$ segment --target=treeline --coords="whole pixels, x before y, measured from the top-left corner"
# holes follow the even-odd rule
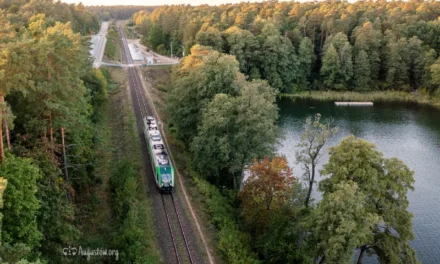
[[[81,234],[75,224],[75,199],[97,182],[94,172],[94,140],[93,122],[98,118],[96,109],[106,100],[106,79],[100,70],[92,70],[89,58],[89,43],[84,42],[79,32],[90,33],[98,26],[98,21],[93,20],[94,15],[82,9],[81,5],[69,5],[47,1],[26,1],[21,5],[16,1],[11,2],[5,1],[2,6],[8,9],[0,11],[0,174],[2,186],[3,200],[0,248],[0,262],[16,263],[20,260],[34,262],[65,263],[70,260],[63,258],[63,247],[76,244]],[[3,185],[7,181],[5,190]]]
[[[14,27],[17,32],[24,27],[28,28],[31,17],[38,14],[45,14],[47,22],[52,25],[57,21],[64,23],[70,22],[70,26],[75,33],[79,33],[86,35],[95,32],[99,29],[99,17],[94,13],[87,11],[81,3],[77,5],[64,3],[60,1],[54,2],[53,0],[37,1],[29,1],[23,0],[21,1],[4,1],[0,2],[0,10],[10,23],[10,26]]]
[[[303,168],[304,175],[293,175],[285,157],[275,156],[275,147],[281,135],[276,123],[278,116],[276,102],[277,90],[269,85],[267,81],[258,79],[246,80],[245,75],[240,72],[240,64],[234,56],[220,52],[211,47],[195,44],[188,55],[173,70],[167,103],[170,129],[184,144],[188,151],[187,168],[203,198],[207,215],[217,231],[217,247],[227,263],[352,263],[354,258],[361,264],[366,255],[373,255],[381,263],[419,263],[415,252],[409,243],[415,237],[412,228],[412,215],[408,210],[407,191],[413,190],[414,174],[403,162],[395,158],[384,158],[374,144],[349,136],[329,150],[330,158],[321,171],[317,171],[317,163],[328,140],[338,132],[338,127],[329,120],[322,120],[320,115],[306,120],[302,137],[296,144],[296,163]],[[311,194],[314,189],[322,193],[322,200],[315,202]],[[318,173],[325,179],[317,184]]]
[[[128,6],[124,5],[122,6],[87,6],[86,8],[92,12],[98,15],[101,20],[106,21],[114,19],[115,20],[126,20],[131,18],[135,13],[140,11],[141,10],[146,10],[149,12],[153,12],[155,8],[158,8],[155,6]]]
[[[186,5],[157,7],[153,12],[141,11],[133,15],[133,22],[137,25],[138,31],[145,36],[143,41],[151,48],[169,54],[172,42],[173,53],[178,55],[187,54],[192,46],[198,43],[235,56],[239,63],[240,71],[251,80],[261,78],[268,80],[269,84],[284,93],[305,90],[347,90],[351,91],[394,90],[409,91],[420,90],[430,94],[438,94],[440,81],[440,41],[438,37],[440,33],[440,5],[438,1],[360,1],[353,3],[339,1],[313,2],[304,3],[267,1],[262,3],[246,3],[211,6],[206,5],[194,7]]]

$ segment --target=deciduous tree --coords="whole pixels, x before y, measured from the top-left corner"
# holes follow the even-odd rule
[[[270,22],[264,26],[263,31],[260,37],[261,41],[261,46],[260,59],[262,76],[267,80],[271,86],[282,92],[291,92],[293,88],[293,82],[297,79],[299,74],[298,71],[299,62],[295,52],[295,49],[288,38],[280,35],[279,31]]]
[[[252,70],[258,71],[258,59],[260,50],[258,41],[254,35],[250,31],[241,29],[237,27],[232,27],[225,31],[226,36],[226,46],[228,54],[235,55],[240,65],[240,71],[245,74],[249,76]],[[253,80],[253,75],[249,77]]]
[[[360,192],[357,184],[350,180],[341,182],[335,185],[333,191],[325,195],[322,200],[318,203],[316,210],[312,212],[312,220],[310,224],[311,232],[316,235],[316,250],[317,254],[321,259],[320,263],[339,264],[348,264],[353,262],[353,254],[358,247],[373,241],[373,229],[382,219],[376,214],[368,211],[368,209],[364,204],[367,197],[364,193]]]
[[[243,77],[238,71],[240,66],[233,56],[224,54],[212,50],[212,48],[196,45],[191,50],[191,55],[185,58],[179,66],[172,83],[172,89],[170,93],[169,110],[174,122],[180,131],[180,134],[186,142],[190,142],[197,132],[197,127],[201,117],[201,109],[205,107],[212,99],[216,94],[221,93],[232,95],[237,95],[239,91],[238,82],[245,81]]]
[[[38,229],[37,222],[37,213],[41,203],[37,199],[36,194],[38,189],[37,185],[37,181],[41,176],[39,168],[33,164],[31,159],[14,157],[11,154],[0,168],[0,176],[8,180],[8,187],[3,194],[4,204],[2,211],[4,215],[2,229],[2,243],[12,245],[22,243],[33,249],[39,245],[42,235]]]
[[[273,146],[277,139],[279,132],[275,125],[278,116],[275,101],[275,91],[264,81],[259,80],[244,83],[239,95],[235,97],[224,94],[217,94],[211,102],[204,108],[197,135],[191,143],[191,149],[194,155],[194,166],[206,177],[212,177],[211,180],[234,186],[234,188],[238,188],[241,181],[243,169],[246,163],[256,158],[261,158],[274,152]]]
[[[326,123],[321,123],[321,115],[317,113],[313,121],[310,117],[306,119],[305,130],[301,137],[301,142],[296,147],[300,149],[296,151],[296,159],[298,164],[301,164],[304,170],[304,179],[306,180],[308,192],[304,202],[305,207],[308,207],[310,203],[310,199],[315,181],[316,171],[316,167],[319,161],[321,154],[320,152],[330,137],[337,133],[338,127],[334,126],[331,120],[327,120]]]
[[[330,149],[330,158],[328,163],[324,165],[321,175],[329,177],[320,182],[319,187],[324,197],[337,192],[339,184],[352,181],[356,183],[358,187],[357,195],[361,195],[365,197],[363,206],[368,214],[380,216],[381,220],[372,230],[373,239],[357,245],[361,250],[359,258],[359,264],[366,252],[374,253],[381,263],[419,263],[414,251],[408,242],[414,238],[412,227],[412,214],[407,211],[409,203],[406,195],[408,190],[413,190],[414,174],[403,162],[395,158],[384,158],[381,152],[376,149],[375,145],[366,141],[351,136],[342,140],[339,145]]]
[[[221,51],[222,51],[223,47],[223,40],[219,31],[219,30],[213,27],[208,27],[207,29],[202,31],[202,30],[197,33],[196,38],[197,43],[203,46],[209,46],[216,50]]]
[[[277,156],[271,159],[267,157],[264,160],[256,161],[249,167],[250,176],[244,184],[243,189],[240,194],[240,198],[242,202],[243,209],[242,213],[247,224],[257,233],[261,233],[267,227],[270,216],[282,207],[289,202],[290,194],[294,181],[293,173],[287,162],[285,157]]]

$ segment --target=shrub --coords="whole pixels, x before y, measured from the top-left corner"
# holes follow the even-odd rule
[[[250,235],[239,230],[237,223],[234,221],[235,217],[235,211],[226,197],[224,197],[216,187],[203,180],[194,177],[194,181],[200,193],[206,198],[204,201],[206,209],[211,221],[218,231],[218,247],[225,258],[227,263],[237,264],[246,263],[260,263],[255,253],[251,249],[251,239]]]

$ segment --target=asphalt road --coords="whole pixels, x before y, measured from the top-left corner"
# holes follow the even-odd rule
[[[103,22],[101,26],[100,32],[96,35],[92,36],[92,40],[93,46],[91,53],[94,58],[93,67],[95,68],[99,68],[102,62],[103,57],[106,44],[106,36],[108,28],[108,22]]]
[[[177,263],[176,256],[173,250],[173,244],[170,233],[168,224],[166,218],[162,197],[155,183],[154,176],[152,170],[151,162],[148,154],[146,142],[141,139],[142,157],[145,165],[148,185],[148,194],[151,199],[154,211],[154,218],[156,231],[157,243],[161,252],[164,263]],[[152,116],[159,120],[155,115],[146,97],[144,89],[142,85],[142,81],[137,68],[133,67],[127,67],[127,74],[129,85],[136,121],[138,132],[138,136],[142,139],[144,139],[143,127],[143,123],[142,119],[147,115]],[[174,194],[176,205],[176,209],[180,215],[183,228],[188,240],[188,246],[193,258],[193,263],[205,263],[202,256],[202,250],[196,237],[196,233],[193,229],[189,218],[183,208],[183,201],[179,185],[174,190]],[[118,28],[122,43],[121,48],[122,56],[125,64],[132,65],[133,61],[129,52],[127,40],[120,24]]]

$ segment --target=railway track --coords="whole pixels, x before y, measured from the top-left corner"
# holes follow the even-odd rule
[[[193,260],[190,249],[189,249],[187,240],[179,213],[177,209],[176,202],[175,204],[173,193],[169,194],[162,194],[162,200],[164,207],[170,232],[171,237],[173,242],[174,250],[176,257],[178,263],[190,263],[190,264],[194,263]],[[172,205],[172,207],[168,206],[170,200]],[[173,231],[173,229],[177,229],[177,231]],[[169,210],[170,208],[175,210]]]
[[[181,264],[191,264],[195,263],[190,249],[188,241],[177,205],[174,198],[174,194],[161,194],[162,203],[168,226],[170,238],[173,245],[176,263]],[[136,69],[132,68],[128,68],[127,73],[129,84],[134,102],[133,102],[135,109],[139,109],[141,120],[148,115],[150,116],[154,116],[153,112],[147,102],[142,86],[141,79]],[[122,44],[122,55],[128,64],[134,64],[130,54],[124,31],[119,24],[118,29]]]

